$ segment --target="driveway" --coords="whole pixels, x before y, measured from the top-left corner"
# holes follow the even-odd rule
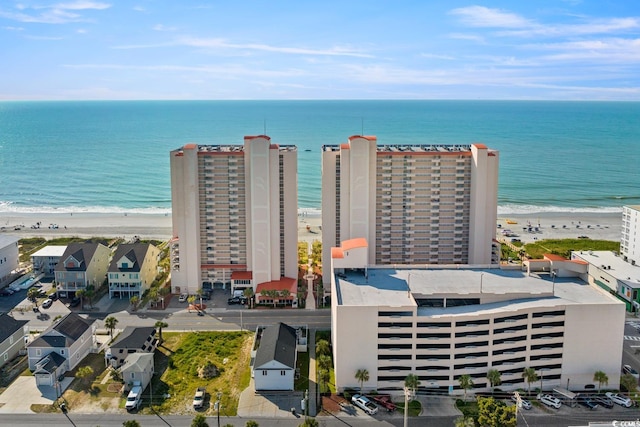
[[[301,403],[303,396],[302,392],[297,391],[291,392],[266,392],[256,393],[254,381],[252,378],[250,384],[240,395],[237,412],[238,416],[245,418],[256,418],[260,417],[275,418],[300,418],[303,413],[301,409]],[[292,407],[297,411],[294,415],[291,411]]]
[[[56,399],[56,393],[54,387],[48,386],[36,386],[36,381],[34,376],[19,376],[0,396],[0,413],[26,414],[33,413],[30,405],[37,404],[51,405]],[[70,377],[65,377],[61,384],[63,392],[69,386],[73,379]]]

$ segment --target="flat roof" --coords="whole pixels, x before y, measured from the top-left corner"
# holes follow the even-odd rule
[[[48,245],[37,251],[30,256],[35,257],[61,257],[64,253],[67,247],[66,245],[62,246],[56,245]]]
[[[19,237],[12,235],[0,235],[0,248],[4,248],[10,245],[14,244],[20,240]]]
[[[556,278],[554,282],[548,274],[540,275],[514,270],[461,268],[457,269],[420,269],[368,268],[366,274],[364,269],[348,271],[336,275],[337,304],[344,306],[382,306],[386,307],[417,306],[415,299],[434,298],[480,298],[482,304],[447,308],[435,308],[423,307],[419,308],[419,314],[459,314],[488,310],[503,311],[507,309],[521,309],[527,307],[534,307],[589,303],[621,303],[599,289],[584,282],[577,278]]]
[[[573,251],[571,257],[577,257],[587,262],[620,281],[625,283],[631,287],[636,288],[640,288],[640,266],[634,265],[627,261],[624,261],[623,257],[619,256],[615,253],[610,251]]]

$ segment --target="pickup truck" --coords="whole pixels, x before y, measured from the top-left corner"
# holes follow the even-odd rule
[[[203,407],[206,394],[206,390],[205,387],[198,387],[195,393],[193,400],[193,405],[194,409],[199,409]]]
[[[390,395],[372,395],[374,396],[369,396],[375,403],[383,407],[389,412],[395,411],[397,407],[393,402]]]
[[[131,411],[140,407],[141,403],[142,387],[137,385],[132,388],[128,394],[126,402],[125,407],[127,411]]]
[[[363,410],[369,415],[375,415],[378,411],[378,407],[370,400],[365,396],[358,394],[352,395],[352,403],[359,407]]]

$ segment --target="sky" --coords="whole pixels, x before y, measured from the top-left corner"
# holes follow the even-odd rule
[[[413,99],[640,100],[640,0],[439,1],[409,0],[236,1],[193,0],[0,0],[0,100],[140,100],[317,99]]]

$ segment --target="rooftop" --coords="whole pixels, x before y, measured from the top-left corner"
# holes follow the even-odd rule
[[[640,266],[631,264],[630,262],[626,261],[615,253],[610,251],[576,251],[572,253],[572,257],[581,259],[593,265],[594,267],[604,271],[618,280],[633,288],[640,288]]]
[[[413,144],[391,145],[386,144],[377,146],[377,152],[382,153],[387,152],[391,153],[395,152],[418,153],[448,153],[471,152],[471,144],[457,144],[453,145],[433,144]],[[334,145],[325,145],[322,147],[322,151],[340,151],[342,144],[338,144]]]
[[[484,310],[504,310],[510,306],[551,306],[588,303],[619,303],[603,291],[575,278],[556,278],[555,283],[549,275],[529,275],[521,271],[508,271],[497,269],[419,269],[369,268],[366,277],[363,269],[350,271],[336,275],[337,303],[344,306],[376,306],[397,307],[418,306],[417,300],[441,298],[460,299],[479,299],[481,304],[442,308],[420,307],[420,314],[448,314]]]
[[[48,245],[39,250],[31,255],[33,257],[62,257],[67,247],[66,245],[62,246],[56,245]]]
[[[17,236],[11,235],[0,235],[0,248],[3,248],[16,243],[20,240]]]

